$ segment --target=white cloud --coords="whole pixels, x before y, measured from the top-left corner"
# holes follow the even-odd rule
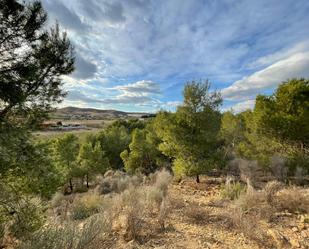
[[[253,109],[255,104],[255,99],[251,99],[249,100],[243,101],[236,104],[223,109],[223,111],[232,111],[236,113],[239,113],[245,111],[249,109]]]
[[[141,94],[145,95],[146,94],[159,94],[160,92],[160,88],[158,84],[154,82],[147,80],[140,80],[142,81],[137,81],[137,82],[125,85],[117,86],[112,89],[114,89],[125,92],[130,93]]]
[[[276,62],[262,70],[256,72],[249,76],[235,82],[230,86],[222,90],[222,94],[223,98],[233,100],[238,100],[251,98],[259,93],[263,90],[271,88],[278,86],[281,82],[294,77],[309,77],[309,51],[297,53],[292,55],[287,58],[280,60]]]

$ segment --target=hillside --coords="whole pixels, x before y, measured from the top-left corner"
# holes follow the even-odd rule
[[[140,117],[148,113],[129,112],[125,112],[116,110],[106,110],[91,108],[66,107],[63,108],[60,108],[53,112],[52,115],[54,118],[67,119],[110,119],[121,118],[136,117]]]

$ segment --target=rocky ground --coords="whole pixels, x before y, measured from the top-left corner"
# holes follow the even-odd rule
[[[183,182],[178,185],[175,184],[170,186],[169,192],[171,203],[170,214],[166,222],[166,227],[164,231],[154,230],[151,234],[145,233],[144,238],[142,235],[139,242],[131,241],[127,243],[120,238],[118,233],[104,245],[108,248],[139,248],[176,249],[229,248],[233,248],[237,249],[248,248],[252,249],[259,248],[309,248],[309,224],[303,221],[304,216],[286,212],[278,214],[276,219],[271,222],[267,222],[259,220],[251,220],[250,229],[255,226],[263,232],[261,239],[251,235],[247,231],[243,231],[234,227],[230,219],[232,210],[230,201],[224,201],[220,200],[219,193],[220,184],[218,182],[206,181],[196,185],[193,180]],[[267,238],[262,237],[267,234]]]

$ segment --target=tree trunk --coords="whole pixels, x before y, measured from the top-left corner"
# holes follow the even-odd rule
[[[73,193],[73,189],[72,178],[70,178],[69,181],[69,185],[71,193]]]
[[[89,177],[87,172],[86,176],[86,180],[87,188],[89,188]]]
[[[197,173],[196,178],[196,182],[199,183],[200,183],[199,175]]]

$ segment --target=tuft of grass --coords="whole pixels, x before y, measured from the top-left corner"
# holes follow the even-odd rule
[[[228,182],[222,185],[221,184],[220,193],[221,197],[227,199],[233,200],[238,199],[240,195],[244,192],[245,192],[245,186],[243,185],[239,182],[234,182],[232,183],[228,181]]]
[[[81,197],[82,198],[76,200],[73,204],[72,214],[72,218],[76,220],[84,219],[94,214],[99,213],[102,205],[102,201],[101,197],[95,194],[88,194]]]

